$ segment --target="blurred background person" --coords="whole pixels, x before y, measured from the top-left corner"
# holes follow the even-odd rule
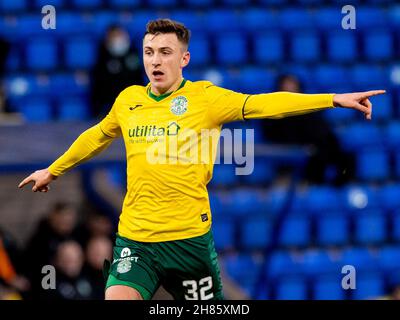
[[[92,291],[89,281],[82,274],[82,270],[85,260],[84,252],[80,244],[73,240],[68,240],[60,243],[57,247],[55,255],[52,262],[55,267],[56,273],[56,288],[54,289],[42,290],[40,296],[43,298],[53,300],[76,300],[89,299]]]
[[[312,153],[306,164],[305,170],[303,178],[306,182],[313,184],[332,183],[336,185],[341,185],[351,182],[354,178],[354,174],[355,164],[352,155],[342,150],[339,141],[334,132],[332,127],[325,119],[323,113],[317,112],[303,115],[289,117],[277,120],[265,119],[262,126],[265,139],[270,142],[282,144],[303,145],[309,147]],[[298,93],[303,93],[302,86],[299,79],[293,75],[287,74],[279,76],[277,80],[276,91],[284,91]]]
[[[112,25],[107,29],[104,40],[100,44],[98,52],[98,58],[92,72],[92,85],[91,94],[92,116],[98,118],[104,117],[108,112],[120,92],[127,87],[133,85],[143,85],[143,74],[139,54],[126,30],[116,25]]]
[[[108,237],[102,236],[95,236],[88,240],[85,250],[85,263],[82,274],[86,277],[90,284],[91,290],[90,299],[100,300],[104,299],[105,286],[105,282],[103,274],[103,270],[104,260],[106,259],[110,261],[112,258],[112,253],[113,243]]]
[[[41,272],[43,266],[46,265],[51,264],[58,248],[59,244],[67,240],[74,239],[80,239],[78,232],[78,213],[75,207],[72,206],[65,203],[56,203],[50,213],[45,218],[40,221],[38,226],[27,245],[25,256],[27,261],[30,262],[26,264],[26,273],[30,278],[32,285],[33,295],[42,291],[41,282],[43,276]]]

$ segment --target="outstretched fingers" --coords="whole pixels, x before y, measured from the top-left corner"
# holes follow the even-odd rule
[[[21,188],[28,184],[32,181],[34,181],[32,177],[32,175],[31,175],[27,177],[18,185],[18,188]]]
[[[361,93],[362,99],[366,99],[370,97],[386,93],[386,90],[373,90],[364,92]]]

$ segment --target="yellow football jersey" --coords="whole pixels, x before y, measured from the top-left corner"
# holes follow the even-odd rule
[[[108,115],[97,125],[80,136],[67,152],[48,168],[53,175],[61,175],[74,166],[88,159],[109,145],[113,139],[122,136],[125,142],[127,162],[127,192],[124,200],[117,233],[124,237],[145,242],[157,242],[183,239],[203,235],[211,228],[211,216],[207,188],[207,184],[212,176],[212,169],[220,131],[223,124],[237,120],[284,116],[309,112],[333,106],[333,94],[318,94],[312,95],[283,92],[253,95],[239,93],[218,87],[207,81],[194,82],[183,80],[181,85],[176,91],[156,97],[151,91],[150,84],[146,86],[131,86],[120,93]]]

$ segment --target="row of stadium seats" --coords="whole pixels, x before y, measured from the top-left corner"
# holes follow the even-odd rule
[[[381,182],[386,180],[400,177],[400,153],[398,150],[398,137],[400,128],[397,122],[392,125],[397,127],[395,133],[390,132],[391,128],[389,126],[387,132],[396,136],[385,142],[390,144],[391,148],[386,148],[378,145],[367,148],[357,144],[358,151],[354,155],[356,161],[355,176],[361,181],[370,181]],[[229,187],[241,184],[250,185],[264,185],[270,183],[276,176],[277,169],[283,167],[278,163],[274,163],[270,161],[264,161],[257,158],[254,162],[254,169],[252,174],[239,176],[235,172],[235,166],[227,164],[215,164],[213,178],[210,185],[216,187]],[[342,135],[343,140],[349,140],[353,136],[349,135]],[[333,166],[331,170],[336,170]]]
[[[152,7],[156,8],[163,7],[179,7],[206,8],[214,6],[239,6],[241,7],[249,5],[249,1],[249,0],[167,0],[74,0],[70,1],[64,0],[35,0],[31,3],[27,0],[3,0],[0,5],[0,12],[17,12],[29,9],[37,9],[49,4],[53,5],[58,8],[70,8],[82,10],[100,9],[106,7],[121,9],[135,9],[139,7]],[[318,0],[298,0],[294,1],[288,0],[254,0],[250,2],[253,5],[264,5],[269,6],[295,4],[308,5],[319,5],[328,3],[335,4],[348,4],[343,0],[332,0],[328,1]],[[368,0],[367,3],[380,5],[389,4],[390,0]],[[360,0],[353,0],[351,4],[357,4],[361,2]]]
[[[223,265],[230,276],[245,288],[252,298],[273,299],[363,299],[380,296],[387,292],[387,287],[399,282],[400,272],[400,247],[391,245],[379,247],[373,251],[362,247],[349,247],[339,251],[330,252],[319,249],[310,249],[293,253],[287,251],[279,250],[272,252],[266,262],[262,256],[243,253],[236,255],[226,255],[222,256]],[[356,290],[343,290],[341,285],[343,276],[342,269],[346,264],[354,267],[356,271]],[[264,275],[266,282],[261,288],[261,293],[257,286],[260,274]]]
[[[332,246],[345,246],[351,244],[365,245],[400,242],[400,210],[392,215],[386,215],[380,210],[367,210],[359,214],[350,217],[343,212],[333,212],[328,215],[321,215],[315,220],[306,215],[298,214],[291,214],[285,218],[277,240],[278,247],[299,247],[303,248],[315,245],[323,247]],[[215,233],[215,242],[217,250],[228,250],[234,248],[246,251],[257,250],[264,250],[270,245],[273,238],[274,220],[268,217],[250,213],[244,218],[235,220],[230,217],[221,217],[216,215],[213,220],[213,229]]]
[[[189,49],[192,53],[191,65],[195,67],[209,66],[215,64],[221,66],[253,63],[260,66],[277,64],[286,61],[293,63],[311,63],[327,61],[331,64],[339,64],[356,60],[370,62],[389,61],[400,53],[400,47],[395,51],[391,34],[385,31],[371,33],[366,34],[362,46],[357,44],[355,34],[343,32],[321,37],[316,32],[306,32],[294,33],[287,40],[280,34],[275,32],[253,35],[249,38],[240,33],[228,34],[218,37],[209,38],[199,34],[193,37]],[[8,62],[10,69],[26,69],[49,71],[57,68],[78,69],[90,69],[96,61],[99,41],[91,36],[77,36],[65,38],[59,41],[53,37],[44,35],[32,37],[25,42],[23,47],[15,45],[12,53]],[[382,70],[373,66],[368,70],[363,70],[367,65],[358,64],[353,72],[381,73],[376,82],[386,76]],[[321,39],[326,40],[326,48],[322,47]],[[319,72],[327,72],[321,66]],[[336,71],[337,75],[344,67]],[[360,78],[356,73],[354,79]],[[44,54],[48,59],[43,59]]]
[[[388,183],[380,187],[376,186],[372,187],[367,184],[347,185],[340,188],[336,188],[328,186],[321,186],[315,185],[305,190],[295,192],[289,210],[311,216],[318,216],[325,215],[331,212],[339,212],[350,215],[357,214],[364,210],[382,210],[385,212],[390,213],[400,209],[400,185],[397,183]],[[211,210],[215,216],[228,217],[233,217],[235,216],[243,218],[253,213],[271,216],[275,216],[279,214],[286,205],[288,194],[287,188],[277,187],[266,189],[242,188],[234,188],[227,191],[210,188],[210,198]]]
[[[374,7],[357,6],[357,12],[356,29],[343,30],[341,22],[344,16],[340,7],[323,7],[312,11],[301,8],[292,8],[277,10],[269,10],[257,7],[244,8],[240,10],[224,9],[214,9],[198,12],[188,9],[162,11],[146,10],[135,10],[127,12],[116,12],[115,9],[98,11],[93,13],[82,13],[63,10],[57,13],[56,30],[43,30],[41,16],[36,11],[31,13],[14,15],[0,14],[0,34],[12,40],[33,35],[46,33],[55,36],[61,36],[84,33],[99,37],[103,34],[109,24],[120,24],[127,28],[132,36],[139,41],[145,30],[146,23],[156,18],[166,17],[181,21],[197,35],[205,33],[212,35],[221,35],[231,32],[245,33],[247,34],[258,33],[262,34],[268,31],[286,31],[290,33],[301,31],[314,31],[318,30],[323,33],[340,32],[347,35],[363,34],[365,32],[373,32],[371,38],[375,37],[386,44],[390,44],[390,40],[380,40],[379,30],[397,32],[400,22],[400,6],[391,6],[386,10]],[[347,40],[351,45],[353,39]]]

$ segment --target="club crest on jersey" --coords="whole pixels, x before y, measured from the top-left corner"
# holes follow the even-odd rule
[[[123,260],[119,262],[117,266],[117,272],[120,273],[125,273],[131,270],[131,265],[132,267],[131,261],[127,260]]]
[[[180,115],[184,114],[187,110],[188,101],[186,97],[182,96],[178,96],[171,101],[171,105],[170,109],[172,113],[176,115]]]

